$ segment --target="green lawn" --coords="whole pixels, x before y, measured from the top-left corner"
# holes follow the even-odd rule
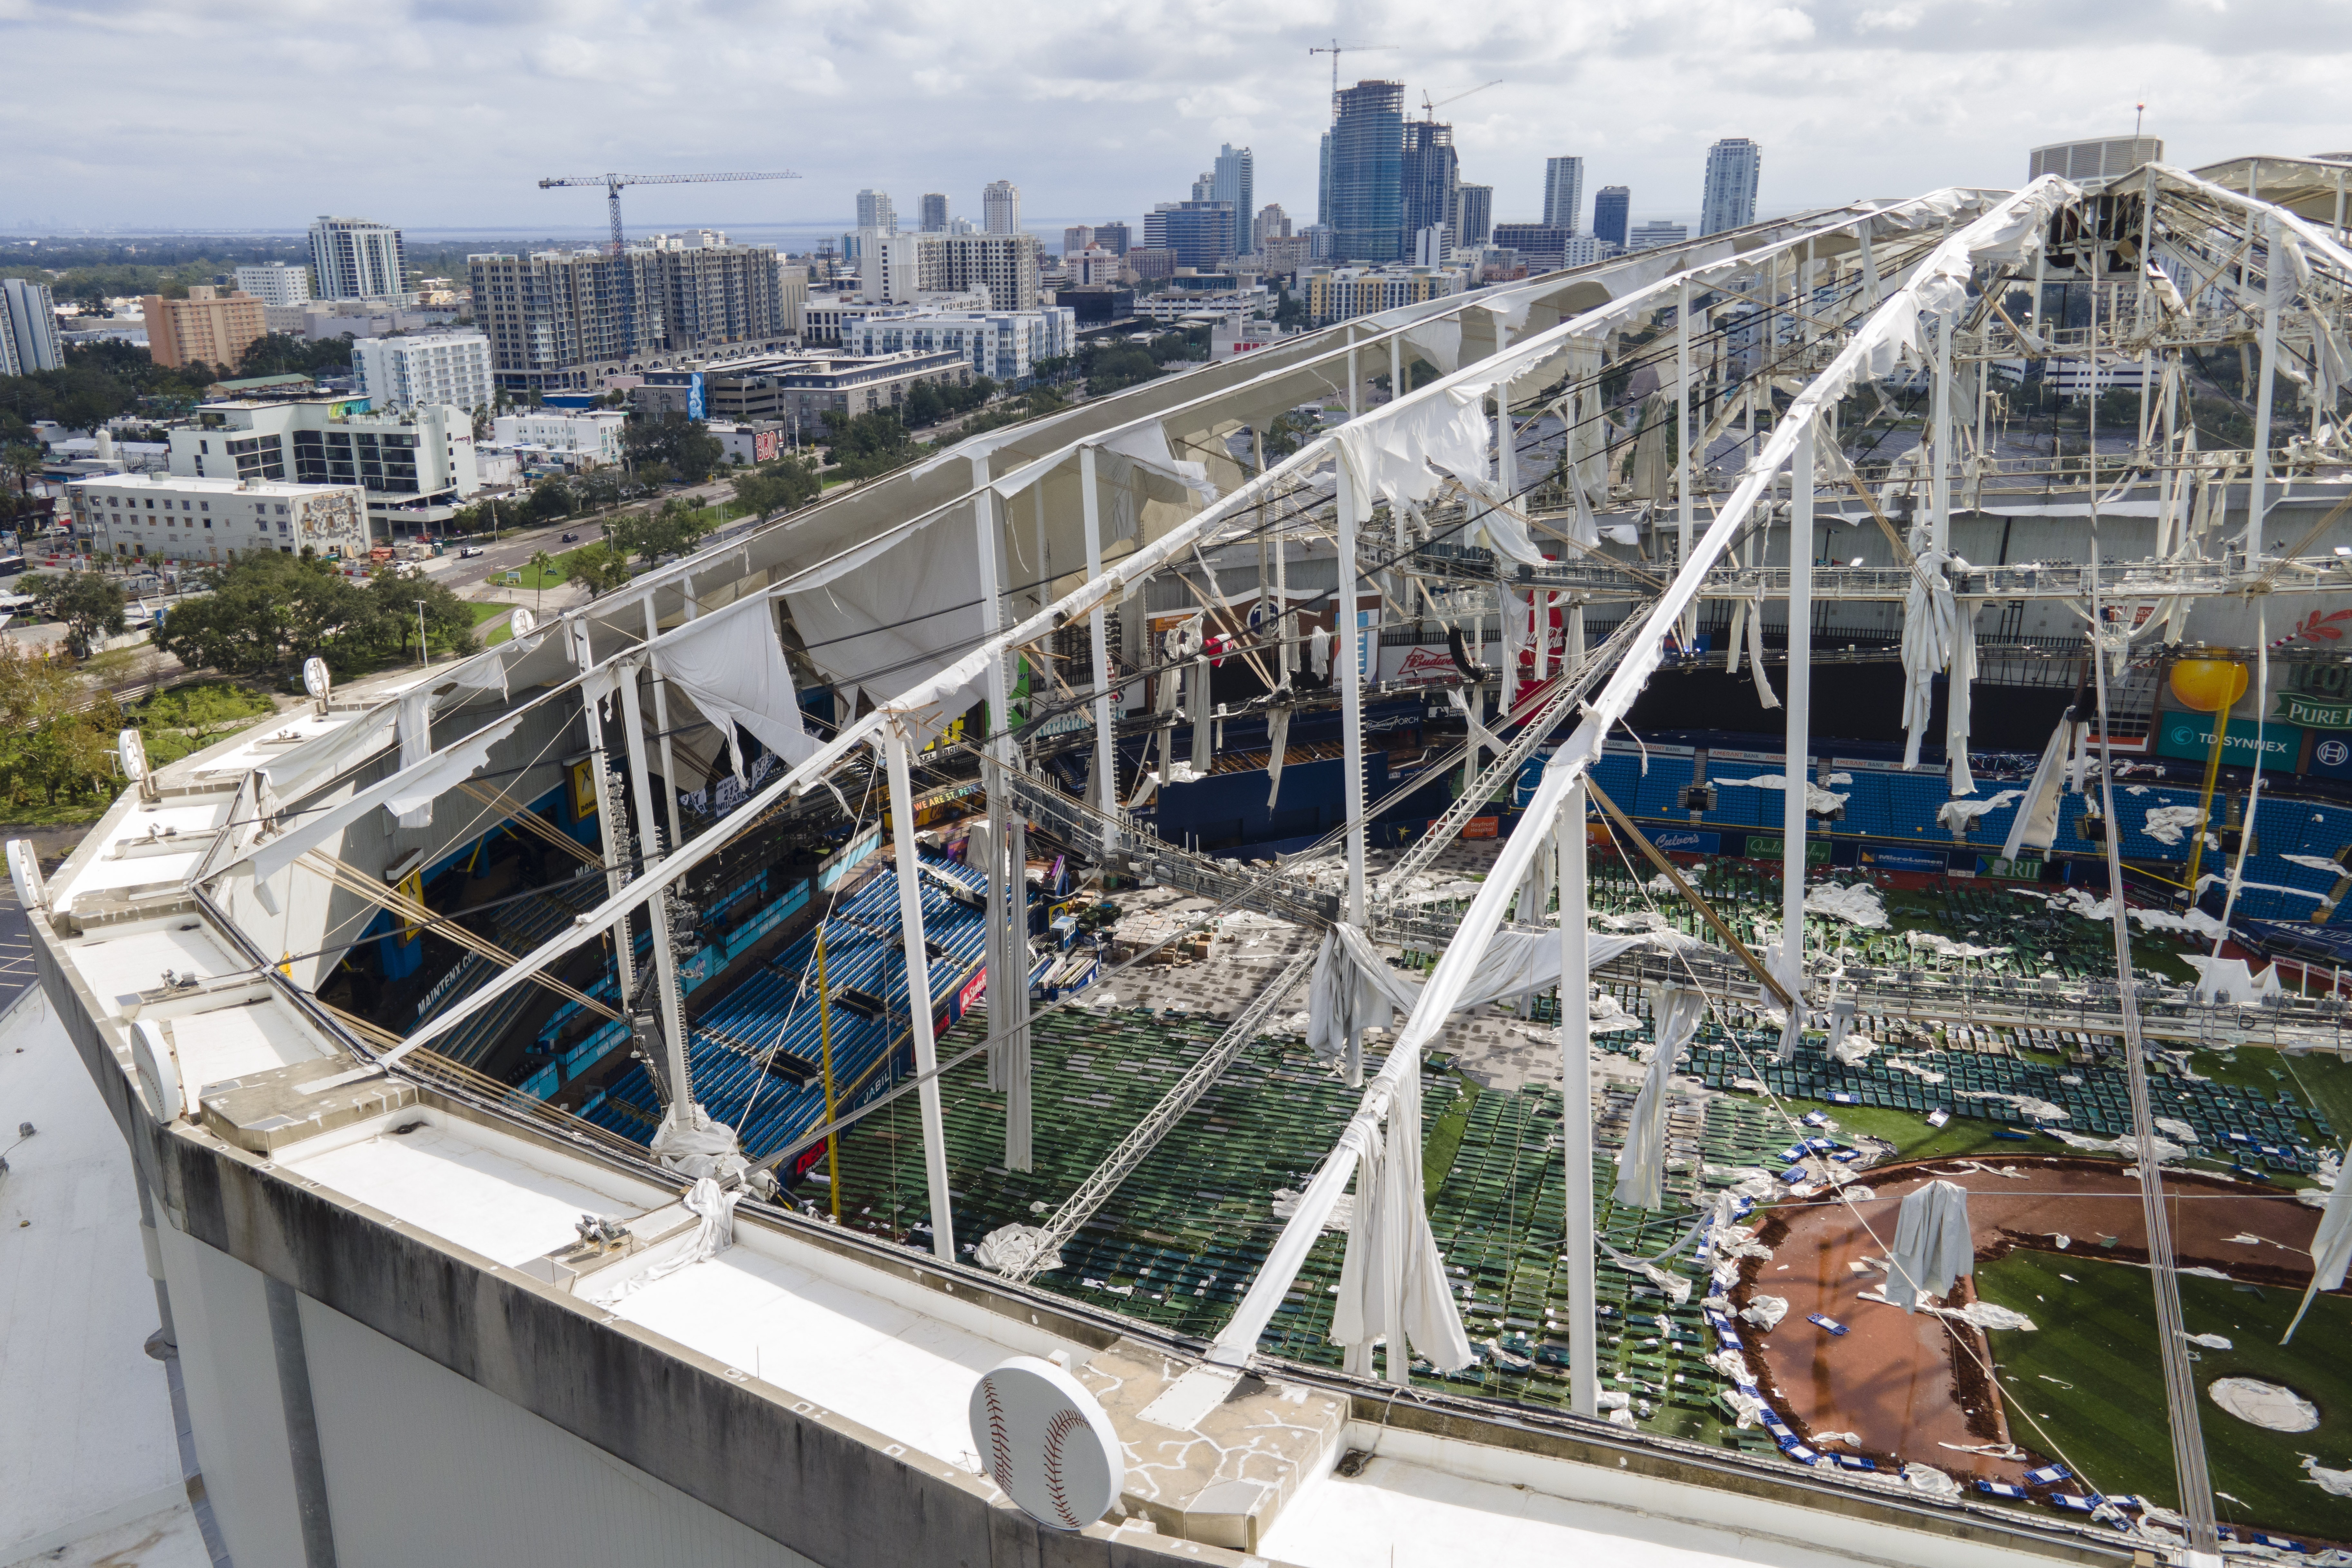
[[[2177,1505],[2149,1278],[2145,1270],[2083,1256],[2020,1251],[1979,1269],[1975,1281],[1980,1296],[2032,1316],[2039,1329],[1991,1334],[2014,1438],[2022,1446],[2054,1458],[2052,1438],[2098,1490],[2148,1495],[2168,1507]],[[2352,1323],[2352,1301],[2340,1294],[2317,1301],[2290,1346],[2276,1343],[2299,1301],[2294,1292],[2196,1277],[2179,1279],[2187,1332],[2221,1334],[2233,1342],[2230,1352],[2200,1349],[2191,1369],[2200,1391],[2199,1415],[2220,1518],[2226,1523],[2352,1541],[2352,1500],[2331,1497],[2306,1479],[2298,1458],[2311,1453],[2331,1469],[2352,1466],[2352,1361],[2341,1354]],[[2273,1432],[2238,1421],[2203,1395],[2210,1381],[2237,1375],[2284,1385],[2319,1406],[2320,1427],[2298,1435]],[[2051,1438],[2042,1438],[2021,1411],[2038,1418]]]
[[[1990,1155],[2016,1155],[2058,1152],[2062,1148],[2054,1140],[2036,1139],[2022,1142],[1996,1136],[1997,1123],[1956,1114],[1942,1129],[1930,1126],[1922,1115],[1904,1111],[1788,1098],[1780,1102],[1797,1117],[1818,1108],[1834,1120],[1843,1133],[1867,1134],[1895,1144],[1898,1159],[1941,1158]]]

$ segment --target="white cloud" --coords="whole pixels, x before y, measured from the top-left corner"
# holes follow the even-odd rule
[[[589,170],[799,169],[798,183],[639,189],[625,198],[633,226],[846,223],[857,188],[887,188],[908,212],[921,191],[948,191],[958,212],[976,215],[983,183],[1013,178],[1039,227],[1137,214],[1181,194],[1224,140],[1255,147],[1258,198],[1313,217],[1317,139],[1328,121],[1328,59],[1307,49],[1334,33],[1396,46],[1343,57],[1342,75],[1399,78],[1412,102],[1505,79],[1453,110],[1465,178],[1496,185],[1497,217],[1533,216],[1547,155],[1583,153],[1589,186],[1630,184],[1637,218],[1695,212],[1706,144],[1727,134],[1761,142],[1767,209],[2021,178],[2031,145],[2128,128],[2137,98],[2175,161],[2193,164],[2252,151],[2307,152],[2346,141],[2336,108],[2352,45],[2352,8],[2279,0],[1591,0],[1574,5],[1466,6],[1454,0],[1363,0],[1339,23],[1252,0],[1067,0],[1019,5],[942,0],[387,0],[368,6],[284,0],[194,10],[152,0],[0,0],[0,54],[16,66],[0,108],[0,230],[32,214],[78,225],[295,226],[322,210],[358,211],[412,227],[593,232],[603,215],[588,194],[536,189],[541,175]]]

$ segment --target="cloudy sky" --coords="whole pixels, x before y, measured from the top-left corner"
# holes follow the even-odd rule
[[[604,171],[798,170],[799,183],[631,192],[630,226],[846,225],[859,187],[888,190],[904,215],[930,190],[975,218],[984,182],[1013,179],[1032,228],[1133,214],[1182,195],[1225,140],[1255,149],[1257,198],[1313,220],[1317,137],[1328,120],[1329,60],[1307,49],[1328,38],[1395,47],[1346,56],[1342,77],[1387,76],[1439,99],[1503,78],[1449,109],[1465,179],[1495,184],[1497,219],[1537,216],[1546,155],[1582,153],[1589,183],[1632,186],[1635,218],[1694,214],[1708,142],[1741,134],[1761,142],[1766,211],[1959,183],[2015,184],[2034,143],[2130,131],[2137,99],[2173,162],[2352,148],[2352,5],[2343,0],[1580,0],[1574,4],[1412,0],[1331,7],[1248,0],[1071,0],[1024,5],[924,0],[259,0],[203,7],[149,0],[0,0],[0,56],[13,62],[0,112],[0,232],[91,227],[295,228],[330,209],[428,230],[592,231],[603,216],[596,193],[538,190],[539,176]]]

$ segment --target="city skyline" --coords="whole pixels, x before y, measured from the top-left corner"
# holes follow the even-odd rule
[[[941,15],[926,22],[957,68],[908,75],[851,6],[812,32],[784,80],[773,57],[724,42],[746,19],[622,9],[597,33],[567,32],[565,16],[493,9],[472,15],[403,0],[310,33],[272,17],[192,16],[132,0],[104,11],[51,9],[35,1],[0,23],[16,58],[73,57],[128,27],[153,26],[173,47],[122,57],[103,121],[68,108],[72,73],[27,73],[0,114],[15,158],[0,176],[0,231],[299,229],[320,211],[359,211],[404,229],[595,230],[593,196],[535,189],[546,174],[794,167],[803,180],[776,186],[634,188],[625,199],[633,226],[849,225],[858,188],[950,192],[957,212],[979,217],[984,184],[1012,179],[1033,227],[1136,216],[1189,183],[1224,142],[1254,150],[1255,202],[1315,212],[1317,141],[1328,123],[1328,65],[1307,55],[1307,32],[1273,18],[1241,17],[1150,51],[1097,41],[1097,21],[1082,10]],[[2336,144],[2325,87],[2352,44],[2352,18],[2296,16],[2303,48],[2265,52],[2267,0],[2221,15],[2182,2],[2133,21],[2074,16],[2028,58],[1971,35],[1958,4],[1927,0],[1889,9],[1812,3],[1756,9],[1707,0],[1676,24],[1649,5],[1544,25],[1465,17],[1423,4],[1369,8],[1344,29],[1364,38],[1446,38],[1445,47],[1349,53],[1340,77],[1402,80],[1408,104],[1501,76],[1503,83],[1449,110],[1464,178],[1493,184],[1497,220],[1539,216],[1544,158],[1569,145],[1586,160],[1588,186],[1630,185],[1642,218],[1697,219],[1706,147],[1725,136],[1752,136],[1771,152],[1759,214],[1846,200],[1924,175],[1941,183],[2018,184],[2029,146],[2129,130],[2135,97],[2149,99],[2147,127],[2186,165],[2257,143],[2292,153]],[[186,122],[159,72],[272,73],[273,91],[220,124]],[[1839,116],[1793,120],[1768,90],[1767,57],[1849,105]],[[794,110],[756,125],[677,110],[753,89]],[[1668,47],[1676,26],[1718,27],[1739,70],[1678,57]],[[2145,38],[2212,42],[2193,90]],[[249,153],[275,127],[302,153],[299,169]],[[463,159],[385,157],[388,146],[462,141]],[[2107,99],[2080,90],[2094,54]],[[610,107],[584,122],[575,109],[589,95]],[[1690,113],[1655,116],[1661,98],[1688,103]],[[1101,133],[1068,137],[1072,111]],[[1899,77],[1904,94],[1870,90]]]

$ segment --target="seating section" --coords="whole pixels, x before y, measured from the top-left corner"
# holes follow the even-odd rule
[[[824,1120],[825,1095],[821,1075],[799,1082],[762,1063],[772,1051],[784,1063],[822,1067],[824,1056],[813,932],[793,940],[694,1021],[690,1061],[696,1099],[716,1119],[737,1129],[743,1149],[755,1158],[782,1147]],[[901,954],[897,874],[887,867],[835,905],[826,925],[826,984],[835,998],[828,1019],[836,1103],[845,1109],[880,1093],[903,1073],[911,1056],[907,980]],[[980,968],[984,919],[926,876],[921,879],[926,936],[937,951],[928,966],[934,1015],[959,1016],[959,991]],[[587,1120],[641,1142],[649,1142],[660,1118],[660,1099],[643,1064],[634,1064],[581,1109]],[[870,1019],[838,1000],[845,988],[883,998],[887,1014]],[[976,892],[981,879],[960,862],[925,853],[927,865]]]

